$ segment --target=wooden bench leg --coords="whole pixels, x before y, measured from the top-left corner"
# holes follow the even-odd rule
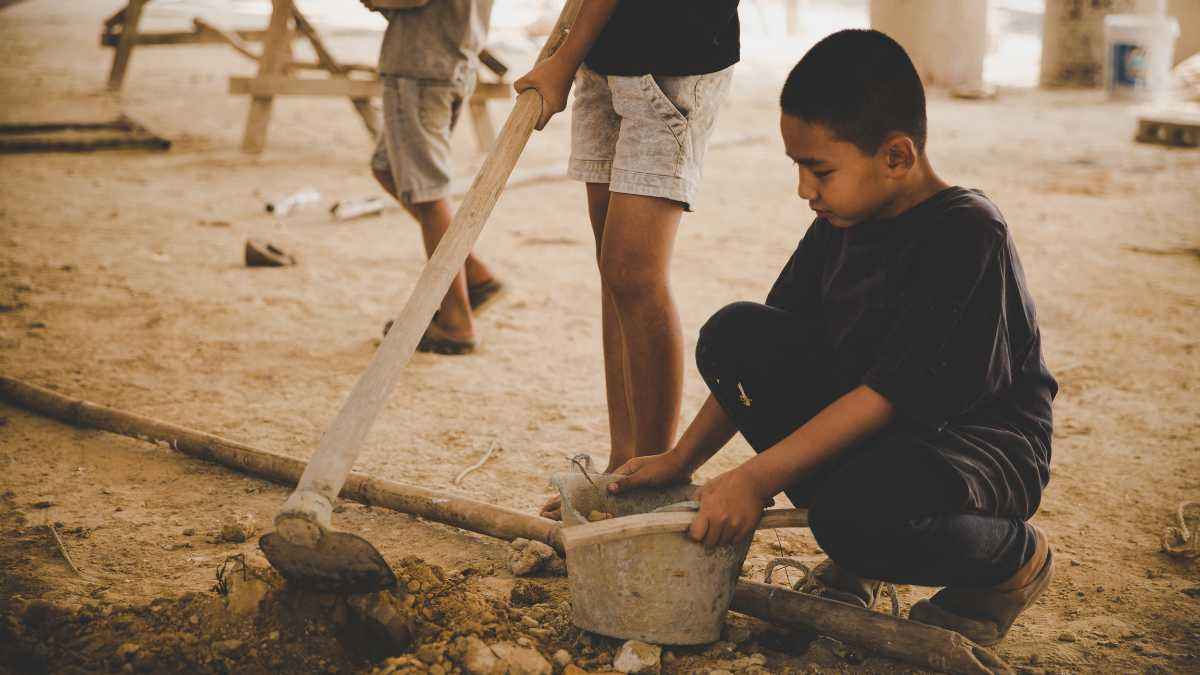
[[[122,87],[130,58],[137,39],[137,32],[143,7],[149,0],[130,0],[123,13],[122,29],[119,42],[116,48],[107,86],[110,91],[119,91]]]
[[[484,153],[489,152],[495,142],[497,134],[494,124],[489,114],[486,97],[472,96],[468,103],[479,152]]]
[[[281,74],[286,71],[291,52],[289,23],[293,14],[292,0],[273,0],[273,10],[264,44],[264,49],[259,68],[259,77]],[[251,102],[242,147],[244,152],[258,154],[264,149],[273,103],[273,96],[253,96]]]

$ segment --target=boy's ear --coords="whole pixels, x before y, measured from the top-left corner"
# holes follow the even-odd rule
[[[917,163],[918,153],[912,138],[904,134],[893,134],[887,138],[880,149],[880,153],[885,162],[888,172],[898,175],[906,173]]]

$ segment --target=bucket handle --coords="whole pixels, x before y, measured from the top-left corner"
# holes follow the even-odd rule
[[[564,547],[568,554],[571,550],[580,546],[610,542],[644,535],[687,531],[695,516],[694,510],[682,511],[660,511],[617,518],[562,528],[560,534]],[[797,528],[808,527],[808,510],[792,508],[788,509],[767,509],[755,529]]]

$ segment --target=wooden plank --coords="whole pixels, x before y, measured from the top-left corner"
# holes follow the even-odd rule
[[[143,7],[148,0],[130,0],[123,13],[119,43],[116,47],[107,86],[110,91],[118,91],[122,86],[136,38],[138,26]]]
[[[187,44],[215,44],[225,42],[218,37],[210,34],[193,31],[188,32],[174,31],[160,31],[158,32],[139,32],[135,38],[135,46],[153,46]],[[236,30],[231,32],[240,39],[249,42],[264,42],[266,32],[261,30]],[[101,35],[101,45],[107,47],[114,47],[119,44],[120,33],[106,32]],[[295,33],[291,33],[288,40],[293,40],[298,37]],[[124,9],[112,18],[122,17]]]
[[[511,99],[514,93],[511,83],[497,82],[477,82],[475,88],[472,98],[488,99]]]
[[[468,102],[468,106],[472,121],[472,125],[475,135],[478,148],[480,152],[488,152],[494,144],[496,137],[496,130],[488,110],[486,97],[472,96]]]
[[[348,81],[348,70],[341,66],[332,53],[324,44],[315,28],[307,20],[299,10],[294,8],[293,12],[297,28],[311,43],[317,56],[319,64],[330,72],[334,79],[344,79]],[[373,139],[377,138],[380,133],[379,119],[370,103],[370,96],[351,96],[351,102],[363,121]]]
[[[247,94],[258,97],[281,96],[332,96],[352,98],[370,98],[380,96],[381,86],[378,80],[360,80],[344,78],[299,78],[282,76],[260,77],[235,77],[229,78],[229,94]]]
[[[289,27],[292,17],[292,0],[273,0],[273,9],[264,46],[263,56],[259,61],[259,77],[262,78],[280,75],[285,72],[290,56],[290,31]],[[242,151],[257,154],[264,150],[273,101],[270,95],[253,94],[243,139]]]

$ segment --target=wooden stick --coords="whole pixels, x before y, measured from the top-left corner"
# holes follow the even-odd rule
[[[313,520],[328,528],[332,503],[336,500],[344,478],[349,474],[367,433],[394,390],[437,308],[479,236],[541,113],[541,97],[534,89],[520,94],[496,142],[454,216],[448,230],[424,267],[408,300],[361,377],[355,385],[312,456],[296,490],[285,503],[276,519],[277,527],[286,520]],[[568,0],[561,13],[555,31],[547,41],[538,57],[539,62],[550,54],[563,42],[582,0]]]
[[[121,23],[122,28],[119,41],[115,51],[107,86],[110,91],[117,91],[121,89],[133,48],[135,44],[138,27],[143,7],[148,0],[130,0],[127,6],[121,15]]]
[[[0,376],[0,400],[76,426],[96,429],[166,445],[189,456],[223,465],[236,471],[287,486],[294,486],[305,469],[305,461],[263,450],[195,430],[70,397],[14,379]],[[346,479],[340,497],[365,504],[376,505],[506,540],[524,538],[557,545],[560,523],[530,516],[522,512],[445,493],[353,473]]]
[[[914,664],[956,673],[1011,673],[1002,660],[987,650],[949,631],[756,582],[738,581],[731,609],[768,621],[795,625]],[[0,376],[0,400],[76,426],[92,428],[163,444],[189,456],[220,464],[241,473],[289,486],[294,485],[305,467],[302,461],[176,425],[70,397],[11,378]],[[508,541],[523,538],[544,542],[564,553],[561,523],[502,507],[444,493],[353,473],[345,482],[340,497],[358,502],[379,506]]]
[[[795,591],[780,586],[742,580],[737,583],[731,609],[773,623],[782,623],[801,627],[909,663],[945,672],[967,675],[984,675],[1014,672],[1005,662],[991,652],[955,632]]]
[[[85,576],[74,563],[67,550],[53,523],[47,522],[46,526],[52,535],[59,551],[73,572],[82,579]]]

